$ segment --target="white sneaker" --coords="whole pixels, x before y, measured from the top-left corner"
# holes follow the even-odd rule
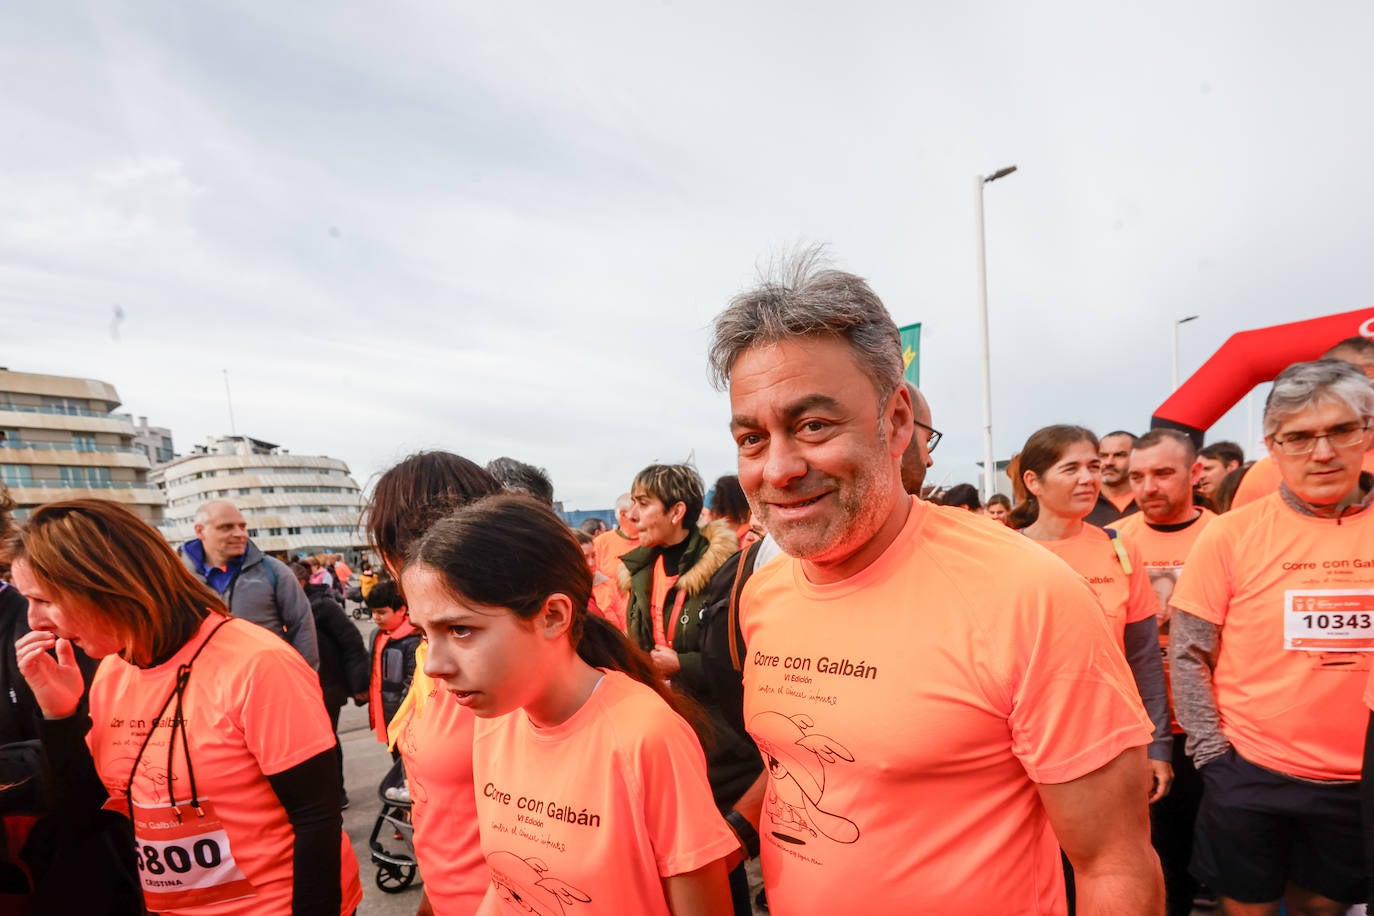
[[[387,788],[384,793],[385,798],[389,801],[408,805],[412,803],[412,798],[407,786],[402,786]]]

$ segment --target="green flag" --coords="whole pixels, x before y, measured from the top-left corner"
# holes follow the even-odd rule
[[[921,323],[916,323],[899,329],[903,354],[904,370],[904,377],[915,385],[919,386],[920,347]]]

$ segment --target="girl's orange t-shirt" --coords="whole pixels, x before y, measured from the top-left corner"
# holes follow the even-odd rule
[[[652,689],[617,671],[607,671],[588,701],[569,720],[553,728],[536,728],[522,711],[477,723],[473,757],[482,848],[504,913],[590,912],[669,916],[661,880],[700,869],[737,849],[740,843],[713,804],[703,752],[695,733]]]

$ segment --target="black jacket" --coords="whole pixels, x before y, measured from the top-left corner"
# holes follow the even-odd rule
[[[314,620],[320,660],[319,674],[326,701],[338,706],[349,697],[367,693],[370,676],[370,659],[358,629],[334,599],[328,586],[321,584],[304,586]]]

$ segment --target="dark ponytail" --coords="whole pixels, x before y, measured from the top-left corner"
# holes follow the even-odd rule
[[[1033,494],[1027,492],[1025,499],[1011,510],[1007,518],[1007,525],[1014,530],[1021,530],[1033,524],[1038,519],[1039,506]]]
[[[565,594],[575,607],[569,637],[580,658],[591,666],[620,671],[654,689],[672,709],[694,726],[705,745],[710,737],[704,730],[705,719],[694,703],[672,690],[655,670],[648,655],[606,619],[586,611],[591,594],[592,575],[583,552],[569,528],[548,505],[520,493],[487,497],[462,507],[435,523],[411,549],[406,562],[418,562],[440,573],[453,595],[474,603],[507,609],[524,620],[536,617],[550,594]]]
[[[1030,472],[1040,479],[1059,460],[1070,445],[1085,441],[1090,442],[1095,450],[1099,448],[1099,441],[1092,431],[1080,426],[1068,425],[1054,425],[1040,428],[1030,436],[1018,457],[1018,469],[1023,485],[1025,472]],[[1026,528],[1038,519],[1039,507],[1036,498],[1027,488],[1026,498],[1012,510],[1008,517],[1008,526],[1017,530]]]

